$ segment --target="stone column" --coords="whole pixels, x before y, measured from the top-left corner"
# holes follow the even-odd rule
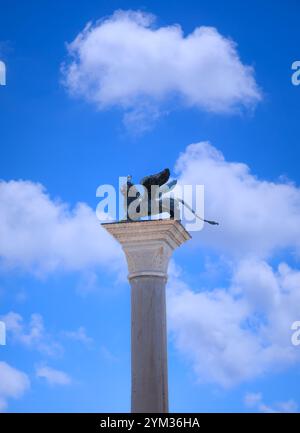
[[[174,249],[191,237],[179,221],[173,220],[153,220],[149,221],[123,222],[101,224],[121,245],[126,256],[129,273],[128,277],[131,285],[131,412],[164,413],[168,412],[168,382],[167,359],[166,312],[165,287],[167,278],[168,263]]]

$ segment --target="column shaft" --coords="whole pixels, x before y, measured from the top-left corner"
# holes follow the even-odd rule
[[[164,413],[168,411],[167,345],[166,328],[166,309],[165,290],[166,278],[154,276],[139,276],[130,279],[131,287],[131,372],[132,395],[131,393],[131,412]]]
[[[166,309],[165,288],[167,277],[167,272],[169,260],[174,250],[190,238],[189,234],[178,220],[173,219],[108,223],[103,225],[107,231],[113,235],[117,241],[121,244],[127,260],[131,290],[131,411],[137,413],[168,413],[167,343],[166,328]]]

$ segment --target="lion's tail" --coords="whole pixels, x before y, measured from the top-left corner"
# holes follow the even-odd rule
[[[214,225],[219,225],[219,223],[211,220],[207,220],[201,217],[183,200],[179,198],[178,197],[178,201],[179,201],[186,207],[200,220],[209,224]]]

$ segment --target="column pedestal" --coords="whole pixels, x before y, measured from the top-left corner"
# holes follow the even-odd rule
[[[127,261],[129,273],[128,277],[131,285],[131,412],[148,413],[168,413],[168,381],[167,358],[166,312],[165,287],[167,279],[167,271],[169,260],[174,249],[190,238],[189,234],[178,220],[153,220],[149,221],[106,223],[101,225],[122,245]]]

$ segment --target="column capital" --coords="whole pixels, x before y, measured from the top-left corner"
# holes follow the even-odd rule
[[[129,272],[128,278],[131,279],[140,276],[155,276],[167,278],[167,271],[169,259],[173,251],[191,237],[179,220],[164,219],[160,220],[135,221],[133,222],[123,221],[111,223],[103,223],[102,225],[121,245],[126,256]]]

